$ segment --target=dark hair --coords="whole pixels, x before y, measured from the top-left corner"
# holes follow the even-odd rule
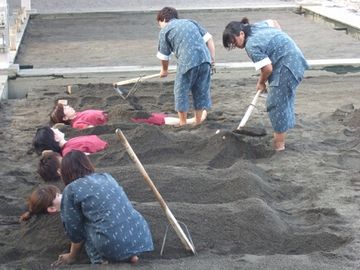
[[[244,32],[245,36],[245,43],[248,36],[251,35],[251,24],[250,26],[249,21],[245,16],[240,22],[238,21],[233,21],[228,24],[223,32],[223,46],[228,49],[234,48],[233,47],[235,42],[235,36],[239,36],[241,31]]]
[[[42,151],[47,150],[51,150],[55,152],[61,153],[61,148],[59,144],[55,139],[55,135],[53,131],[50,127],[46,126],[47,127],[42,127],[37,129],[36,134],[33,140],[33,146],[35,150],[38,155],[41,155]]]
[[[65,185],[65,186],[77,179],[88,175],[94,173],[95,170],[93,165],[87,156],[82,152],[77,150],[74,150],[66,154],[61,163],[61,176]]]
[[[156,18],[157,22],[162,21],[168,22],[172,19],[178,19],[178,13],[176,9],[171,7],[165,7],[159,11]]]
[[[69,125],[71,122],[71,120],[64,120],[65,115],[64,112],[64,105],[60,103],[59,103],[57,104],[56,104],[53,110],[50,114],[50,119],[53,124],[59,123],[63,123],[67,125]]]
[[[28,211],[21,215],[20,220],[21,221],[25,221],[31,218],[32,215],[41,214],[47,214],[47,208],[53,205],[53,201],[56,197],[56,194],[61,192],[60,191],[56,186],[50,185],[45,185],[35,189],[31,194],[27,200]]]
[[[61,177],[58,171],[60,169],[61,165],[61,160],[62,156],[59,153],[55,152],[49,151],[43,153],[41,158],[39,162],[37,172],[40,176],[45,182],[56,182],[61,180]]]

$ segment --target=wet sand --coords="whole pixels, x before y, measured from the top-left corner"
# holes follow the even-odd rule
[[[43,183],[36,174],[38,158],[30,146],[36,128],[48,123],[48,115],[56,99],[66,98],[77,111],[91,108],[109,111],[110,119],[106,125],[79,131],[66,127],[62,129],[68,138],[84,134],[96,134],[109,143],[109,149],[89,156],[98,170],[108,172],[117,178],[136,207],[149,222],[155,243],[155,251],[142,256],[137,269],[356,269],[360,262],[358,257],[359,243],[359,155],[360,115],[359,68],[336,68],[307,71],[305,80],[298,89],[296,102],[297,126],[289,132],[286,151],[276,154],[272,149],[272,130],[264,108],[265,99],[261,99],[246,126],[266,128],[268,134],[263,137],[252,137],[232,134],[255,93],[256,71],[220,70],[213,76],[212,87],[213,108],[209,111],[208,118],[201,126],[180,128],[131,123],[130,118],[152,112],[173,113],[172,79],[154,79],[140,84],[134,98],[124,101],[114,90],[110,82],[116,81],[116,77],[99,78],[18,78],[11,83],[15,86],[28,90],[26,98],[2,101],[0,109],[1,172],[0,263],[4,269],[47,269],[60,253],[67,251],[69,246],[58,215],[37,217],[27,223],[19,224],[18,217],[25,209],[25,198],[33,188]],[[94,65],[99,46],[93,44],[99,37],[88,35],[84,40],[95,53],[91,54],[78,44],[72,55],[51,50],[59,37],[47,33],[44,21],[35,19],[30,26],[18,59],[18,63],[32,63],[37,67]],[[173,231],[169,233],[163,257],[159,255],[167,221],[158,203],[115,135],[115,128],[121,128],[142,163],[177,219],[187,224],[198,254],[194,257],[186,253]],[[311,36],[301,39],[303,32],[295,27],[296,23],[284,20],[285,27],[292,30],[301,42],[303,50],[313,59],[318,51],[328,57],[337,53],[328,52],[331,47],[341,56],[356,54],[356,50],[344,51],[337,46],[312,46]],[[333,35],[338,38],[333,41],[348,48],[358,45],[358,41],[301,17],[295,17],[302,23],[327,33],[320,43]],[[105,56],[98,63],[106,65],[115,60],[127,62],[122,57],[130,50],[125,50],[126,42],[119,46],[124,52],[109,53],[109,48],[116,48],[110,45],[101,47]],[[131,54],[131,63],[158,63],[150,49],[157,44],[147,45],[143,43],[148,51]],[[224,52],[217,41],[219,60],[226,61],[230,55],[238,61],[246,59],[245,52]],[[87,259],[84,253],[73,269],[88,269]],[[105,266],[100,269],[135,268],[126,264]],[[70,19],[57,21],[53,18],[46,23],[66,26]],[[68,84],[73,86],[71,96],[64,93]],[[35,46],[42,36],[49,36],[42,43]],[[220,34],[220,26],[212,32]],[[68,39],[62,46],[71,46]],[[308,34],[315,30],[307,27]],[[268,14],[253,15],[259,18]]]

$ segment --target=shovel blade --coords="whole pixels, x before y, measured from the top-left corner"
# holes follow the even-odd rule
[[[128,91],[125,89],[117,87],[114,87],[114,89],[125,101],[128,95]]]
[[[258,137],[265,136],[267,134],[265,129],[264,128],[254,127],[241,127],[243,128],[233,130],[233,133],[239,135],[245,135],[249,136]]]

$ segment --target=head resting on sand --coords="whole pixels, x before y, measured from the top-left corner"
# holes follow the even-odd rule
[[[73,108],[67,105],[61,104],[63,103],[60,103],[56,104],[53,110],[50,114],[50,119],[53,124],[59,123],[63,123],[67,125],[69,125],[71,122],[71,117],[70,117],[66,114],[69,110],[73,110],[75,115],[75,112]]]
[[[36,129],[37,130],[35,136],[33,140],[33,146],[35,150],[38,155],[41,155],[44,150],[51,150],[55,152],[61,153],[61,147],[60,142],[64,140],[64,133],[63,133],[57,129],[53,129],[47,126]]]
[[[39,162],[37,171],[41,178],[46,182],[56,182],[61,181],[61,177],[60,170],[62,157],[59,153],[51,151],[52,150],[46,150],[42,152],[42,154],[41,158]]]
[[[31,218],[31,216],[39,214],[55,213],[60,211],[60,207],[61,197],[60,190],[56,186],[50,185],[45,185],[35,189],[28,198],[27,203],[28,207],[28,211],[23,214],[20,218],[20,221],[25,221]]]
[[[95,170],[93,165],[89,159],[83,152],[75,150],[74,150],[66,154],[61,163],[61,175],[65,186],[78,179],[94,173]]]

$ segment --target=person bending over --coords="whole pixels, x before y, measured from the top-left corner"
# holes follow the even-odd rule
[[[83,129],[105,124],[108,120],[108,115],[106,112],[99,110],[87,110],[76,112],[72,107],[68,105],[66,100],[59,100],[50,115],[50,119],[53,124],[62,123],[70,126],[77,129]]]
[[[156,19],[161,29],[159,34],[158,51],[157,56],[161,61],[161,66],[160,77],[166,77],[168,74],[168,67],[171,53],[174,53],[177,58],[177,71],[174,86],[175,109],[178,113],[180,126],[186,125],[187,115],[189,108],[189,92],[191,92],[195,111],[195,125],[201,124],[203,110],[209,109],[211,105],[210,84],[211,86],[211,69],[215,62],[215,46],[211,35],[197,22],[193,20],[179,19],[177,10],[171,7],[165,7],[158,12]]]
[[[81,136],[75,137],[65,141],[65,134],[58,129],[46,126],[37,129],[36,134],[33,140],[33,146],[37,154],[41,155],[44,150],[51,150],[55,152],[59,153],[64,157],[68,153],[73,150],[78,150],[84,152],[88,154],[97,152],[103,150],[108,146],[107,142],[103,141],[99,137],[95,135],[91,135]]]
[[[144,252],[153,251],[152,237],[148,224],[141,214],[134,209],[123,189],[111,175],[106,173],[95,173],[93,165],[84,153],[79,151],[73,151],[64,157],[61,168],[65,188],[62,195],[56,187],[50,185],[36,189],[31,195],[28,201],[29,211],[21,215],[21,220],[27,220],[34,214],[59,212],[66,232],[71,241],[70,253],[59,255],[58,260],[52,265],[56,266],[74,263],[83,245],[92,264],[123,261],[134,263],[138,262],[138,255]]]
[[[274,132],[274,150],[281,151],[285,149],[285,142],[286,132],[295,126],[295,116],[294,107],[296,90],[300,83],[303,79],[305,70],[309,67],[305,57],[292,38],[280,29],[280,25],[274,20],[261,21],[250,25],[248,18],[244,18],[240,21],[233,21],[228,24],[223,32],[223,46],[229,50],[235,48],[244,49],[255,65],[255,69],[260,71],[260,75],[256,87],[257,90],[266,91],[266,82],[268,82],[269,88],[266,103],[267,110]]]

